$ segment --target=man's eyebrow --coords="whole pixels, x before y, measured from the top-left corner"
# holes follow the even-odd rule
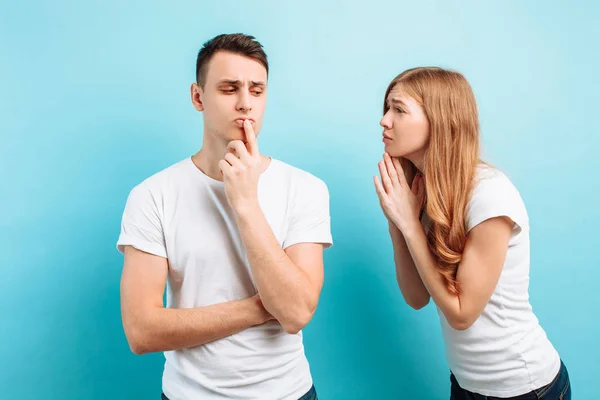
[[[225,79],[223,79],[219,81],[218,84],[227,84],[236,86],[240,86],[241,85],[241,81],[239,80]]]
[[[218,85],[225,84],[231,85],[234,86],[241,86],[242,84],[243,83],[239,80],[227,79],[223,79],[218,82]],[[263,81],[250,81],[251,85],[249,86],[258,86],[265,87],[266,85],[267,84]]]

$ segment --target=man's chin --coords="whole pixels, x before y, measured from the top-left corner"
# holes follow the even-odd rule
[[[222,139],[225,144],[228,144],[233,141],[241,141],[244,143],[246,143],[246,138],[241,135],[237,134],[239,135],[226,135],[222,136],[221,141]]]
[[[230,131],[228,135],[227,135],[229,139],[228,141],[239,140],[243,141],[245,144],[247,141],[246,134],[244,130],[242,129],[236,129],[231,131]],[[256,132],[256,133],[258,137],[258,132]]]

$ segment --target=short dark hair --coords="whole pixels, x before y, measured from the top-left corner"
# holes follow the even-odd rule
[[[267,56],[263,49],[263,47],[253,36],[239,33],[234,34],[222,34],[215,37],[204,43],[197,56],[196,69],[196,82],[202,87],[204,87],[209,63],[214,54],[219,51],[226,51],[237,54],[242,55],[255,60],[264,66],[268,74],[269,70]]]

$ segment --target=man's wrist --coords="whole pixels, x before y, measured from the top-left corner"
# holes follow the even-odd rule
[[[254,296],[248,299],[249,303],[249,307],[250,315],[252,315],[252,319],[253,325],[258,325],[262,324],[273,318],[271,316],[265,308],[259,296]]]
[[[233,206],[234,211],[238,217],[246,217],[254,215],[261,210],[259,204],[258,199],[253,199],[251,200],[246,200],[240,201]]]

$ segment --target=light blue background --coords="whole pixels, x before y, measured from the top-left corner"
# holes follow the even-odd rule
[[[449,381],[437,315],[433,305],[418,313],[405,306],[395,283],[391,246],[371,181],[382,150],[380,120],[383,93],[389,81],[404,69],[422,64],[459,69],[469,78],[479,101],[485,156],[512,177],[528,206],[532,229],[531,297],[535,312],[570,370],[575,399],[586,400],[597,397],[600,321],[598,229],[599,159],[598,119],[600,10],[597,2],[553,2],[366,1],[352,5],[330,1],[278,2],[192,1],[52,1],[3,1],[0,10],[0,148],[1,194],[0,386],[3,399],[157,399],[161,389],[162,354],[136,356],[129,352],[120,321],[119,284],[122,257],[115,249],[122,210],[129,190],[144,178],[194,153],[201,145],[201,116],[190,106],[189,85],[194,78],[195,56],[202,42],[222,32],[252,33],[264,44],[271,63],[269,102],[261,141],[262,151],[318,175],[330,185],[334,247],[326,252],[326,283],[316,317],[305,330],[305,345],[321,399],[447,399]]]

